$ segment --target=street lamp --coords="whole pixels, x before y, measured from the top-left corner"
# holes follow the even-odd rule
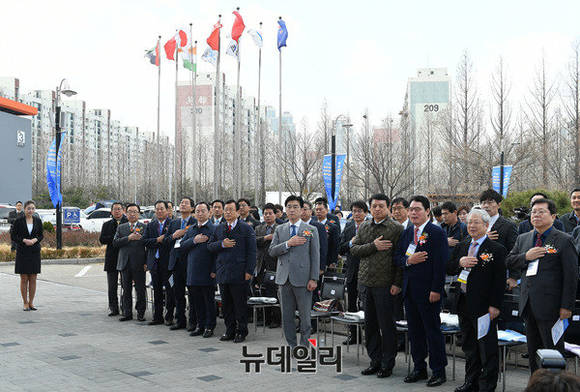
[[[332,130],[331,143],[331,198],[334,200],[336,189],[336,137],[338,122],[339,118],[348,121],[347,117],[341,114],[335,118]],[[353,126],[353,124],[347,123],[342,125],[342,127],[347,129]]]
[[[77,94],[76,91],[72,90],[67,80],[63,78],[60,83],[60,85],[56,88],[55,107],[55,120],[56,142],[56,157],[58,157],[61,141],[61,117],[60,94],[64,94],[65,96],[70,97]],[[56,209],[56,235],[57,249],[62,249],[62,206],[60,200]],[[62,193],[62,170],[59,169],[60,175],[59,187]]]

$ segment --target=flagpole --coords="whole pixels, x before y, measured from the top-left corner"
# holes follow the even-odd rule
[[[175,185],[173,188],[173,195],[170,195],[170,199],[175,203],[177,191],[177,183],[180,182],[180,191],[183,192],[181,180],[182,182],[183,154],[183,137],[178,132],[178,67],[179,47],[181,46],[181,42],[176,45],[175,56],[176,71],[175,78],[175,141],[179,140],[179,152],[176,151],[176,154],[178,154],[175,171],[175,179],[174,177]],[[176,145],[177,148],[177,142]]]
[[[193,46],[190,41],[189,45],[190,49],[189,60],[191,60],[191,96],[192,100],[191,107],[191,116],[192,128],[191,142],[192,146],[191,150],[192,156],[192,161],[194,161],[193,158],[194,153],[196,144],[195,125],[195,90],[196,74],[197,70],[194,70],[193,59],[193,53],[191,53]],[[192,177],[192,191],[193,201],[197,200],[197,171],[195,165],[191,165]],[[193,23],[189,23],[189,39],[192,40],[193,38]],[[197,48],[197,41],[194,42]]]
[[[220,189],[219,184],[221,181],[220,165],[221,159],[221,141],[219,125],[219,90],[221,50],[221,29],[218,30],[218,49],[216,69],[214,108],[214,176],[213,193],[215,199],[219,198]],[[221,13],[218,17],[218,24],[221,24]]]
[[[260,184],[260,188],[259,197],[258,196],[258,184],[254,187],[256,188],[255,197],[255,203],[257,204],[259,199],[261,206],[265,201],[265,156],[264,135],[263,130],[261,124],[260,107],[261,99],[261,83],[262,49],[263,48],[259,47],[259,53],[258,84],[258,97],[257,112],[258,116],[257,119],[259,146],[259,153],[257,154],[259,159],[259,174],[257,178],[259,177]],[[262,30],[262,22],[259,23],[260,29],[260,33]]]
[[[160,44],[161,34],[158,37],[156,59],[159,63],[158,68],[158,80],[157,109],[157,124],[156,153],[155,166],[156,172],[160,172],[161,165],[159,160],[161,148],[160,147],[160,95],[161,73],[161,49]],[[156,197],[160,196],[159,195],[159,182],[155,182],[155,187]]]
[[[234,166],[234,195],[237,200],[241,197],[241,131],[241,112],[240,107],[241,103],[240,84],[240,53],[239,51],[240,45],[238,37],[236,52],[237,50],[237,72],[236,95],[235,125],[234,132],[234,144],[233,148]],[[240,7],[237,7],[236,11],[239,11]]]
[[[278,133],[278,143],[280,154],[282,151],[282,136],[281,138],[282,130],[282,63],[281,48],[279,48],[279,117],[278,126],[279,124]],[[281,165],[278,165],[278,193],[279,191],[278,200],[278,204],[282,204],[282,174]],[[283,17],[279,17],[280,21]]]

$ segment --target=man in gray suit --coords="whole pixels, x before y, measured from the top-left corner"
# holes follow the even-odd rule
[[[556,216],[556,206],[552,200],[541,198],[532,202],[531,221],[534,230],[518,236],[514,246],[506,259],[508,268],[513,271],[521,274],[521,292],[519,308],[520,314],[526,322],[526,331],[530,370],[532,374],[538,367],[535,358],[537,349],[556,349],[563,353],[564,347],[563,338],[554,345],[551,334],[551,330],[556,321],[570,318],[574,308],[578,276],[578,255],[571,236],[554,228],[553,223]]]
[[[307,347],[311,329],[310,313],[312,304],[312,292],[317,286],[317,281],[319,276],[320,260],[318,233],[316,228],[301,221],[301,213],[304,202],[300,196],[291,195],[286,199],[285,204],[286,211],[289,221],[276,227],[269,250],[270,256],[279,258],[276,274],[276,283],[280,288],[280,293],[283,327],[287,342],[293,348],[297,346],[296,327],[294,322],[296,309],[299,313],[300,321],[301,345]]]
[[[123,293],[122,299],[123,309],[123,316],[118,320],[125,321],[132,319],[132,282],[135,281],[137,319],[140,321],[145,321],[144,315],[146,308],[145,274],[146,268],[146,259],[145,246],[142,237],[145,229],[145,225],[138,221],[140,214],[140,207],[136,204],[129,203],[126,208],[128,222],[118,226],[113,242],[113,246],[119,249],[117,264],[117,270],[121,272]]]

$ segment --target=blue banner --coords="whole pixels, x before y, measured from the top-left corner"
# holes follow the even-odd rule
[[[54,139],[50,146],[47,156],[46,171],[48,191],[54,207],[56,208],[59,203],[62,203],[62,196],[60,186],[62,147],[62,143],[65,137],[66,132],[61,132],[61,140],[58,157],[56,155],[56,139]]]
[[[505,199],[507,197],[511,176],[513,166],[509,165],[504,165],[503,170],[504,171],[503,176],[503,193],[502,195]],[[500,191],[500,186],[501,166],[494,166],[492,169],[492,186],[495,191],[499,193]]]
[[[324,156],[322,168],[323,172],[323,176],[325,187],[326,192],[329,203],[330,210],[333,211],[336,206],[337,202],[339,198],[339,193],[343,169],[346,154],[337,154],[335,162],[336,173],[335,178],[335,194],[332,196],[332,155],[329,154]]]

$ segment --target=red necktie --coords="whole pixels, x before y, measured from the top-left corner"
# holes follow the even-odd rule
[[[232,229],[231,224],[228,224],[228,233],[231,232]]]
[[[414,244],[417,245],[418,241],[418,236],[419,228],[417,227],[415,227],[414,232]]]
[[[541,247],[542,245],[541,233],[540,235],[538,232],[537,237],[535,244],[535,247]]]

